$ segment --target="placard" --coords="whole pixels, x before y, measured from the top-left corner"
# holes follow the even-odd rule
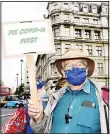
[[[2,40],[3,54],[4,58],[11,57],[17,57],[21,56],[26,53],[35,53],[39,54],[48,53],[53,53],[55,52],[54,45],[53,35],[52,30],[51,23],[49,19],[45,19],[43,20],[33,21],[25,22],[21,23],[23,22],[4,23],[2,29]]]

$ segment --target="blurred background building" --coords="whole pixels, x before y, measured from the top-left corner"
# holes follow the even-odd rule
[[[48,2],[47,10],[48,10],[48,18],[50,19],[54,37],[54,43],[56,51],[54,54],[46,54],[40,55],[37,57],[36,64],[36,76],[40,76],[43,80],[49,80],[47,86],[46,84],[46,89],[52,89],[60,76],[60,75],[57,70],[55,64],[55,59],[59,58],[64,54],[67,49],[76,48],[77,48],[84,52],[86,55],[94,60],[96,64],[94,73],[90,79],[94,79],[103,86],[108,84],[108,2],[99,2],[99,4],[95,4],[91,2]]]

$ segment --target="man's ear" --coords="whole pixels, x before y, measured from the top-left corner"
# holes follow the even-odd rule
[[[65,78],[65,73],[63,69],[61,69],[61,73],[63,74],[63,78]]]
[[[88,76],[88,66],[86,69],[86,76]]]

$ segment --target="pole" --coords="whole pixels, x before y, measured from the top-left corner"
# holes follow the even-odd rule
[[[17,76],[17,90],[18,88],[18,74],[16,74]]]
[[[29,54],[27,54],[26,57],[26,61],[28,69],[29,79],[30,86],[30,90],[31,98],[30,96],[33,105],[36,107],[39,107],[40,104],[39,103],[43,101],[40,100],[40,102],[37,100],[42,99],[40,98],[39,97],[37,90],[36,84],[36,80],[35,75],[36,77],[35,72],[35,67],[33,55]]]
[[[21,60],[21,86],[22,84],[22,66],[23,60],[21,58],[20,62]]]

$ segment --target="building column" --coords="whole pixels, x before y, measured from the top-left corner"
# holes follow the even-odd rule
[[[63,21],[64,21],[64,15],[62,11],[60,14],[60,20]]]
[[[102,29],[100,32],[100,39],[103,40],[104,40],[103,31]]]
[[[62,50],[62,54],[66,53],[65,52],[65,42],[62,42],[61,44]]]
[[[84,40],[85,38],[85,30],[83,29],[81,29],[81,35]]]
[[[94,36],[94,30],[91,30],[91,39],[94,40],[95,39]]]
[[[73,21],[73,14],[71,13],[70,12],[69,19],[72,23]]]
[[[60,27],[60,35],[62,38],[63,34],[64,28],[62,24]]]
[[[74,36],[74,32],[73,34],[74,31],[73,26],[70,26],[70,37],[73,38]]]
[[[73,38],[75,38],[75,27],[73,25]]]
[[[92,45],[92,52],[93,56],[96,56],[96,45]]]
[[[84,54],[87,55],[86,45],[88,44],[82,44]]]

